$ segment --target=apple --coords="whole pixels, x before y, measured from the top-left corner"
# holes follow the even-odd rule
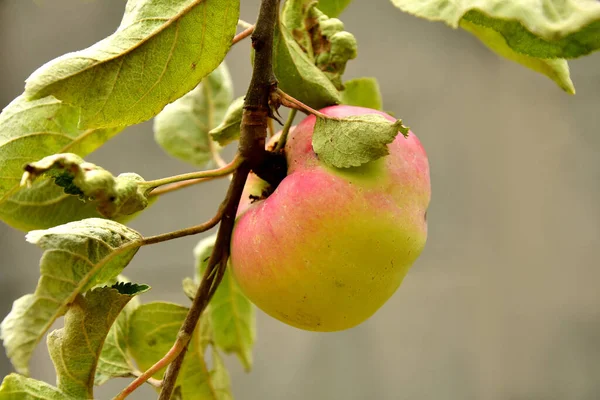
[[[253,174],[248,178],[239,207],[231,243],[231,270],[243,293],[265,313],[292,326],[311,331],[336,331],[353,327],[368,319],[391,297],[424,247],[427,235],[426,211],[430,200],[430,181],[427,155],[417,137],[411,131],[406,139],[401,133],[389,146],[389,155],[355,168],[339,169],[326,166],[313,151],[312,138],[316,117],[308,116],[289,134],[285,149],[288,166],[287,175],[275,189]],[[341,105],[321,109],[324,114],[335,117],[378,113],[395,122],[391,116],[377,110]]]

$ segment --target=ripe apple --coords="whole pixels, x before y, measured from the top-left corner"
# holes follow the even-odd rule
[[[232,238],[231,255],[231,270],[241,289],[250,300],[269,315],[295,327],[315,331],[333,331],[346,329],[361,323],[374,314],[394,293],[425,245],[427,233],[426,212],[430,199],[430,182],[428,160],[422,145],[411,131],[406,139],[401,133],[389,146],[389,155],[358,167],[339,169],[326,166],[313,151],[312,138],[316,117],[308,116],[290,133],[285,148],[288,166],[287,175],[274,190],[254,174],[249,177],[238,212]],[[331,106],[320,111],[327,115],[337,117],[378,113],[395,122],[391,116],[376,110],[350,106]]]

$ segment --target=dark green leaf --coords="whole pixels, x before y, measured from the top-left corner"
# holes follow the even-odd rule
[[[58,388],[63,392],[75,398],[92,399],[95,372],[102,347],[112,325],[123,308],[134,296],[148,290],[148,286],[143,285],[117,284],[112,287],[97,288],[87,292],[85,296],[77,295],[66,313],[64,328],[53,331],[48,336],[48,349],[56,371]]]
[[[218,68],[206,77],[202,81],[196,88],[179,99],[165,107],[163,111],[156,116],[154,123],[155,139],[164,150],[174,157],[198,166],[203,167],[213,158],[212,153],[216,151],[215,144],[207,133],[222,122],[229,105],[233,99],[233,90],[231,78],[224,62]]]
[[[342,101],[336,88],[328,78],[308,57],[296,42],[289,31],[283,25],[277,24],[274,35],[274,55],[273,64],[274,72],[279,81],[279,87],[288,94],[306,104],[317,109],[330,105],[338,104]]]
[[[320,160],[332,167],[341,168],[356,167],[389,154],[387,145],[393,141],[399,132],[408,135],[408,129],[402,125],[402,121],[391,122],[381,115],[373,114],[350,116],[341,119],[333,118],[317,118],[313,136],[313,147]]]
[[[13,373],[5,377],[0,388],[0,400],[81,400],[81,398],[74,398],[62,392],[56,388],[44,382],[40,381],[17,374]]]
[[[85,161],[80,157],[71,153],[52,155],[35,162],[27,164],[21,182],[30,186],[39,176],[44,174],[53,178],[56,185],[62,187],[67,194],[79,196],[82,201],[91,200],[95,202],[99,213],[103,216],[109,218],[130,215],[142,210],[148,206],[148,188],[143,185],[145,181],[141,176],[133,173],[125,173],[115,177],[109,172],[100,167]]]
[[[364,78],[359,78],[348,81],[344,83],[345,88],[341,93],[342,99],[342,103],[348,105],[364,107],[378,110],[382,110],[382,99],[378,82],[375,78],[366,77]]]
[[[209,132],[213,140],[217,141],[219,145],[224,146],[234,141],[239,139],[240,133],[240,128],[243,111],[244,97],[238,97],[230,104],[222,121],[220,124]]]
[[[235,33],[239,14],[239,0],[128,0],[121,24],[114,34],[84,50],[67,54],[44,65],[29,77],[26,84],[26,96],[35,99],[52,95],[65,102],[83,108],[79,126],[88,128],[132,125],[149,119],[155,115],[166,105],[188,92],[221,63],[228,51]]]
[[[63,315],[76,297],[96,285],[116,277],[131,260],[141,245],[142,238],[139,233],[116,222],[108,220],[94,218],[62,225],[50,229],[30,232],[26,237],[29,242],[36,244],[45,250],[40,262],[41,276],[34,294],[26,295],[15,301],[11,311],[0,326],[0,337],[3,341],[5,349],[17,372],[28,375],[28,364],[35,347],[57,318]]]
[[[80,219],[99,216],[94,207],[83,203],[76,198],[66,195],[61,189],[55,187],[48,178],[38,182],[31,188],[23,188],[19,186],[25,164],[55,153],[69,152],[84,156],[95,150],[119,132],[122,128],[87,130],[78,130],[79,111],[51,97],[29,102],[22,95],[8,105],[0,115],[0,170],[2,171],[0,179],[0,218],[15,228],[26,230],[45,228]]]
[[[206,312],[209,316],[213,332],[215,344],[227,353],[235,353],[247,371],[252,368],[252,351],[256,335],[256,320],[254,307],[241,291],[230,272],[226,271],[220,285],[214,295]],[[216,237],[214,235],[200,241],[194,251],[197,269],[196,281],[199,281],[206,268]]]

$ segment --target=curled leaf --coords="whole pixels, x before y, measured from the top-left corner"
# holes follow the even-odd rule
[[[65,153],[46,157],[39,161],[27,164],[20,185],[31,187],[32,183],[41,175],[46,174],[52,177],[56,185],[63,188],[66,194],[75,195],[84,201],[91,200],[95,202],[99,213],[108,218],[132,214],[141,210],[148,206],[147,189],[141,185],[144,181],[142,177],[133,173],[125,173],[115,177],[111,173],[100,167],[85,161],[75,154]]]

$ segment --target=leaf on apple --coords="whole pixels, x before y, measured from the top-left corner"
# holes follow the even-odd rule
[[[182,399],[207,399],[214,400],[231,399],[230,377],[220,355],[213,344],[210,322],[204,313],[192,337],[177,381],[180,388]],[[180,327],[185,319],[188,308],[174,304],[162,302],[154,302],[139,306],[131,315],[128,339],[128,348],[140,369],[145,370],[152,366],[168,352],[175,341]],[[209,350],[212,357],[212,369],[206,362],[205,355]],[[154,375],[155,379],[162,379],[165,369]]]
[[[37,99],[50,95],[82,109],[79,127],[91,128],[132,125],[149,119],[160,112],[162,108],[191,90],[222,62],[230,47],[235,34],[239,13],[240,0],[182,0],[166,2],[146,1],[128,1],[122,21],[116,32],[87,49],[64,55],[46,64],[33,73],[26,81],[25,93],[28,99]]]
[[[313,138],[313,149],[321,161],[330,166],[337,168],[343,168],[356,167],[390,154],[387,145],[393,141],[399,132],[406,136],[408,135],[408,128],[404,127],[401,120],[393,122],[378,114],[367,114],[356,116],[350,116],[342,118],[317,118],[314,129]]]
[[[376,79],[371,77],[366,77],[349,80],[344,83],[345,89],[341,92],[342,100],[342,104],[362,107],[374,109],[378,110],[382,110],[382,98],[379,85]]]
[[[63,316],[77,296],[102,283],[115,278],[133,258],[142,243],[142,237],[138,232],[111,220],[92,218],[66,224],[45,230],[31,231],[26,237],[28,242],[36,244],[45,250],[40,262],[41,277],[34,293],[26,295],[16,300],[10,312],[0,325],[0,335],[8,356],[18,373],[28,375],[28,364],[35,347],[57,318]]]
[[[240,129],[243,112],[244,100],[243,96],[235,99],[228,107],[224,117],[219,125],[210,131],[209,134],[214,141],[218,142],[220,146],[224,146],[240,138]]]
[[[47,97],[39,100],[27,101],[24,96],[19,96],[6,107],[0,115],[0,168],[2,172],[0,179],[0,219],[18,229],[27,230],[42,229],[86,218],[100,217],[94,205],[81,202],[75,197],[66,194],[49,179],[41,179],[29,188],[19,186],[25,164],[56,153],[68,152],[84,156],[94,151],[122,130],[122,128],[81,130],[76,127],[81,113],[77,108],[67,105],[52,97]]]
[[[104,169],[91,163],[85,161],[80,157],[71,153],[64,153],[46,157],[39,161],[27,164],[22,179],[22,185],[30,186],[40,176],[44,174],[53,178],[56,185],[62,187],[66,194],[77,196],[83,201],[91,200],[96,203],[98,212],[107,219],[125,215],[129,215],[142,210],[148,206],[148,188],[143,186],[144,180],[140,175],[132,173],[123,173],[116,177]]]
[[[157,142],[166,152],[172,156],[200,167],[205,167],[213,158],[213,152],[219,151],[207,133],[222,122],[229,105],[233,99],[233,84],[226,64],[222,62],[220,66],[202,80],[198,86],[174,102],[167,105],[154,119],[154,135]]]
[[[228,268],[225,273],[222,280],[211,301],[206,312],[210,319],[215,344],[226,353],[235,353],[244,367],[248,372],[252,367],[253,360],[252,351],[256,336],[256,320],[254,307],[241,291]],[[199,283],[202,275],[206,269],[216,238],[215,234],[200,241],[194,250],[196,262],[196,273],[195,280]]]
[[[393,4],[402,10],[419,17],[434,21],[442,21],[454,28],[461,26],[475,35],[500,55],[525,65],[552,78],[567,92],[572,93],[566,62],[559,59],[567,59],[579,57],[600,49],[600,1],[528,0],[515,1],[439,0],[391,0]],[[543,59],[555,59],[556,63],[544,63]],[[490,34],[487,30],[494,30],[494,35]],[[536,61],[526,57],[541,59]]]
[[[118,283],[110,287],[95,288],[84,295],[77,295],[66,313],[64,327],[48,334],[48,349],[56,371],[58,389],[75,398],[89,399],[94,398],[93,391],[95,373],[102,347],[113,323],[127,303],[135,296],[148,290],[149,286],[126,283]]]

